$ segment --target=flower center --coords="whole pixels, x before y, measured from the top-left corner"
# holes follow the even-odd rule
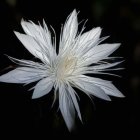
[[[72,74],[76,67],[77,63],[77,57],[69,57],[65,56],[67,57],[62,58],[60,62],[59,63],[58,67],[57,68],[57,73],[56,74],[58,79],[60,80],[64,80],[64,78],[66,78],[68,76],[72,75]]]

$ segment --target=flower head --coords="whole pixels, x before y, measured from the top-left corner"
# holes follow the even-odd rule
[[[51,33],[43,20],[43,26],[34,24],[33,22],[27,22],[23,20],[20,22],[26,34],[22,34],[17,32],[14,33],[28,51],[37,58],[41,60],[41,62],[35,62],[28,60],[20,60],[15,58],[9,57],[12,61],[20,65],[17,68],[1,76],[0,77],[0,82],[15,83],[29,84],[36,81],[40,81],[35,85],[32,98],[35,99],[43,96],[49,93],[54,88],[54,95],[58,94],[59,100],[59,107],[65,122],[69,130],[73,129],[76,112],[80,120],[82,121],[79,106],[77,101],[78,93],[72,88],[75,87],[81,90],[89,96],[93,95],[99,98],[109,101],[111,100],[109,95],[119,97],[124,97],[122,93],[112,84],[112,82],[89,76],[86,74],[104,74],[104,71],[110,70],[121,62],[110,63],[106,61],[112,59],[112,57],[108,57],[121,45],[119,43],[109,44],[99,44],[107,37],[100,38],[101,31],[101,27],[94,28],[87,32],[83,33],[84,27],[82,29],[78,34],[78,28],[77,13],[75,9],[70,15],[67,20],[63,27],[60,37],[59,48],[58,53],[56,53],[56,36],[52,40]]]

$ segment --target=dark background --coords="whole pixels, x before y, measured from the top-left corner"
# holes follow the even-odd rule
[[[95,98],[93,106],[88,98],[79,91],[81,99],[80,105],[84,124],[82,126],[78,120],[76,120],[77,127],[75,131],[70,134],[67,130],[59,111],[57,113],[57,105],[51,110],[51,103],[53,99],[53,94],[50,94],[38,100],[31,100],[32,91],[28,92],[29,86],[24,87],[21,85],[0,83],[0,138],[3,134],[5,138],[8,136],[13,137],[17,137],[20,139],[25,136],[27,139],[29,135],[33,137],[39,136],[39,139],[50,139],[49,136],[53,137],[58,136],[67,136],[68,139],[77,136],[81,139],[84,135],[88,139],[100,139],[101,137],[105,139],[112,139],[125,137],[129,137],[132,139],[136,139],[136,137],[139,133],[140,127],[139,123],[140,121],[140,107],[139,109],[140,101],[140,77],[139,73],[140,55],[140,0],[60,0],[56,1],[52,0],[0,0],[0,74],[6,73],[8,71],[13,68],[14,64],[5,56],[2,54],[7,54],[17,58],[32,59],[32,56],[25,49],[14,35],[13,30],[22,31],[20,24],[21,17],[27,20],[32,20],[36,23],[44,18],[48,25],[52,25],[56,31],[57,37],[59,34],[61,25],[70,13],[75,8],[80,11],[79,18],[79,22],[83,19],[89,19],[87,25],[86,23],[87,30],[100,25],[103,29],[102,36],[108,35],[112,36],[105,42],[115,43],[113,42],[121,42],[122,44],[120,48],[113,54],[116,56],[123,56],[125,61],[122,66],[126,69],[117,73],[123,77],[121,78],[107,76],[102,78],[112,79],[114,83],[126,97],[122,99],[118,98],[112,98],[112,102],[108,102]]]

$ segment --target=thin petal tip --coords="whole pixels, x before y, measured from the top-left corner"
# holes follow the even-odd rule
[[[124,98],[125,98],[125,94],[124,96],[122,93],[117,97]]]
[[[121,43],[112,43],[115,44],[115,47],[118,48],[121,46]]]
[[[72,13],[77,13],[76,9],[74,9]]]
[[[31,99],[38,99],[36,97],[32,96]]]
[[[16,31],[13,31],[16,36],[18,36],[20,33]]]
[[[31,98],[34,99],[36,99],[40,97],[38,96],[34,94],[33,94]]]
[[[21,20],[21,24],[27,22],[22,18]]]
[[[74,9],[71,14],[71,17],[76,16],[77,16],[77,12],[76,9]]]
[[[107,101],[112,101],[110,97],[105,100]]]

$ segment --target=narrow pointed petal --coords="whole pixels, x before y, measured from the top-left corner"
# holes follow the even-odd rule
[[[74,39],[77,33],[78,28],[77,13],[75,9],[71,14],[66,23],[65,24],[63,31],[63,37],[67,39],[69,39],[66,37],[70,37]]]
[[[117,97],[121,97],[121,98],[125,97],[112,83],[110,83],[110,85],[109,83],[107,87],[103,86],[103,85],[102,83],[101,87],[107,95],[109,95]]]
[[[35,61],[20,59],[22,60],[9,56],[7,56],[11,61],[19,65],[20,66],[29,67],[37,69],[42,69],[43,71],[44,67],[42,63],[34,62]],[[46,68],[45,67],[45,69],[46,69]]]
[[[99,44],[100,42],[100,40],[101,28],[99,27],[95,28],[93,28],[93,29],[87,32],[86,32],[79,37],[80,39],[76,42],[78,42],[75,46],[77,47],[74,47],[76,53],[78,57],[82,57],[87,53],[93,48]]]
[[[34,24],[30,22],[24,21],[22,18],[21,23],[22,27],[26,34],[33,37],[38,36],[39,37],[40,35],[39,32],[40,34],[39,30],[40,30],[38,25]]]
[[[32,68],[24,67],[19,67],[21,68],[17,68],[9,72],[8,73],[1,76],[0,77],[0,82],[13,83],[29,83],[34,82],[39,80],[43,77],[44,73],[43,75],[44,72],[41,70]]]
[[[45,37],[46,41],[45,39],[47,46],[51,47],[52,45],[51,34],[48,28],[46,22],[45,24],[45,20],[43,20],[43,24]]]
[[[99,61],[103,59],[105,59],[110,55],[117,49],[118,49],[120,45],[119,43],[115,43],[113,44],[102,44],[92,48],[91,50],[86,53],[83,57],[86,58],[85,62],[83,62],[87,65],[98,62]]]
[[[124,61],[119,61],[121,62],[110,63],[106,64],[102,64],[95,66],[89,68],[92,68],[94,70],[102,70],[113,67],[117,65],[118,65]]]
[[[96,43],[99,39],[101,32],[101,28],[99,27],[95,28],[93,28],[93,29],[87,32],[83,33],[81,37],[80,36],[79,46],[83,47],[81,46],[86,47],[86,44],[90,41],[92,41],[93,45],[95,41]]]
[[[69,131],[70,131],[72,130],[74,126],[75,116],[75,110],[72,100],[70,96],[67,92],[65,87],[62,83],[59,88],[59,104],[60,110],[64,119],[65,122]]]
[[[62,38],[60,45],[60,50],[64,49],[63,50],[67,48],[71,47],[71,45],[73,42],[76,36],[78,29],[78,28],[77,13],[75,9],[68,18],[64,26],[62,36],[61,40]]]
[[[113,85],[110,81],[104,80],[97,78],[95,78],[87,76],[81,75],[80,78],[84,79],[84,81],[90,82],[96,86],[100,87],[107,95],[109,95],[117,97],[124,97],[124,95]]]
[[[110,55],[111,54],[120,47],[121,44],[120,43],[113,43],[113,44],[101,44],[101,45],[96,46],[96,48],[94,49],[95,52],[93,53],[98,55],[100,54],[102,56],[102,58],[104,58]],[[100,53],[98,54],[98,53]]]
[[[23,34],[16,32],[14,32],[17,37],[28,51],[33,55],[38,58],[42,60],[43,61],[45,61],[45,58],[47,62],[48,60],[48,58],[44,55],[42,51],[41,46],[39,46],[39,44],[33,39],[34,38],[28,35]]]
[[[54,83],[52,78],[48,77],[46,78],[42,79],[44,80],[39,81],[35,87],[35,89],[33,93],[32,98],[33,99],[39,98],[47,94],[51,91],[53,87],[53,83]]]
[[[36,23],[30,22],[32,21],[28,22],[23,20],[21,22],[22,27],[26,34],[35,38],[42,42],[47,48],[50,47],[52,47],[51,38],[51,36],[46,24],[45,21],[43,21],[44,27],[45,25],[44,30],[41,26],[34,24]]]
[[[88,94],[90,94],[102,99],[109,101],[111,101],[110,97],[98,86],[97,86],[91,82],[87,81],[83,78],[77,78],[79,79],[75,79],[73,80],[76,85],[76,87],[83,91],[84,92]]]
[[[79,107],[75,94],[76,93],[73,88],[69,85],[68,86],[68,91],[71,97],[76,110],[78,114],[79,119],[82,121],[81,113]]]

